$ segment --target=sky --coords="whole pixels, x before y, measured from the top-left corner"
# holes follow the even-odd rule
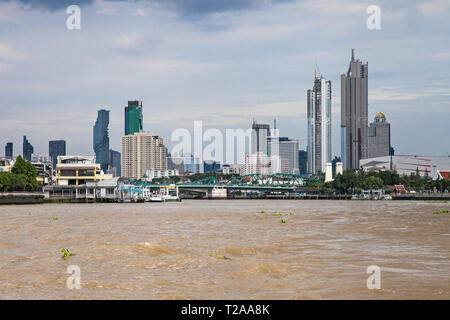
[[[171,133],[180,127],[193,131],[194,120],[201,120],[205,128],[250,128],[253,117],[261,123],[272,123],[275,117],[281,136],[300,139],[300,148],[305,150],[307,133],[306,108],[306,91],[312,87],[315,66],[326,79],[332,80],[332,129],[333,155],[340,155],[340,74],[347,72],[352,47],[356,57],[369,64],[369,123],[377,112],[383,112],[391,124],[391,138],[396,154],[448,156],[450,152],[450,0],[353,1],[347,0],[146,0],[123,1],[89,0],[76,1],[0,0],[0,156],[9,141],[14,142],[14,154],[22,153],[22,139],[25,134],[37,153],[48,154],[48,140],[67,140],[67,154],[93,155],[93,128],[99,108],[110,110],[110,148],[120,151],[120,138],[124,130],[124,109],[128,100],[143,99],[144,130],[160,135],[169,149],[175,144],[170,141]],[[81,5],[81,30],[70,30],[66,27],[67,5]],[[366,23],[369,16],[365,11],[370,4],[381,8],[381,30],[368,30]]]

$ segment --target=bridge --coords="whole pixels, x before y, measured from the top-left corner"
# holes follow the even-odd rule
[[[235,176],[230,179],[220,180],[213,176],[194,181],[175,184],[180,189],[189,190],[198,189],[208,189],[221,188],[229,190],[245,190],[268,191],[287,191],[292,192],[298,188],[305,187],[311,183],[320,183],[319,180],[303,175],[288,174],[276,173],[278,174],[264,175],[255,174],[240,176]]]

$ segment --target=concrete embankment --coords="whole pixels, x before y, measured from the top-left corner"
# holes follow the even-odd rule
[[[7,192],[3,193],[0,193],[0,205],[3,204],[33,204],[44,203],[45,199],[44,198],[44,193],[40,192]]]

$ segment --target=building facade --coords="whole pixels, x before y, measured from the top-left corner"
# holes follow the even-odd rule
[[[50,160],[52,163],[52,168],[56,170],[57,160],[58,156],[65,156],[66,154],[66,141],[64,140],[55,140],[53,141],[49,141],[49,154]]]
[[[209,160],[204,160],[203,165],[203,173],[212,172],[220,172],[221,170],[221,163],[217,161]]]
[[[5,147],[5,158],[10,159],[14,158],[13,157],[13,144],[12,142],[8,142]]]
[[[359,161],[368,157],[368,63],[363,63],[359,60],[355,60],[354,55],[354,51],[352,48],[352,55],[349,67],[347,73],[341,75],[341,157],[344,165],[344,169],[351,169],[355,170],[359,168]]]
[[[360,165],[363,170],[367,172],[374,171],[396,171],[400,176],[405,175],[410,175],[419,173],[420,177],[430,177],[433,179],[444,179],[449,177],[450,169],[450,157],[435,157],[421,156],[399,155],[394,155],[392,156],[387,156],[364,159],[360,160]]]
[[[368,137],[368,158],[380,157],[385,156],[392,155],[391,143],[391,139],[390,124],[386,120],[386,118],[384,114],[380,112],[375,117],[374,122],[370,124],[369,128]]]
[[[241,175],[241,174],[243,171],[243,165],[241,164],[233,164],[231,165],[224,165],[222,168],[222,173],[225,174],[232,174]]]
[[[298,152],[299,166],[299,174],[306,174],[307,172],[307,163],[308,159],[307,155],[307,151],[303,150],[299,150]]]
[[[270,125],[266,124],[258,124],[254,119],[252,124],[251,145],[251,153],[264,152],[267,156],[268,154],[268,148],[267,139],[270,135]]]
[[[88,182],[98,181],[112,178],[112,175],[108,175],[104,173],[101,169],[100,164],[95,163],[95,157],[75,156],[58,156],[58,160],[56,168],[57,172],[56,181],[57,179],[57,185],[79,185],[84,184]]]
[[[187,173],[185,172],[196,173],[200,173],[202,168],[200,164],[199,158],[197,158],[192,155],[190,156],[171,156],[167,158],[167,165],[169,170],[173,170],[177,169],[180,172]]]
[[[122,136],[121,141],[122,154],[121,165],[122,176],[127,178],[142,179],[148,169],[159,170],[167,170],[167,150],[163,143],[163,139],[152,133],[133,133],[135,134]]]
[[[245,175],[255,174],[268,175],[278,173],[288,173],[289,169],[289,164],[287,159],[283,159],[279,156],[268,156],[262,152],[253,153],[253,154],[245,153],[244,164],[242,174]]]
[[[143,118],[142,105],[142,101],[136,100],[128,101],[128,105],[125,109],[125,135],[133,135],[131,134],[142,132],[143,128]]]
[[[98,111],[98,115],[97,119],[93,128],[93,147],[96,157],[96,161],[101,167],[104,172],[106,172],[110,163],[110,151],[109,144],[110,144],[108,127],[109,123],[109,111],[102,109]]]
[[[331,81],[327,80],[322,77],[316,77],[315,73],[313,88],[307,91],[307,98],[308,140],[307,144],[308,166],[308,173],[314,173],[325,172],[326,166],[331,160],[332,147],[331,146]]]
[[[110,166],[112,171],[113,177],[121,177],[121,153],[117,151],[111,150],[110,151]]]
[[[23,136],[23,158],[24,160],[31,161],[31,157],[34,152],[34,148],[33,147],[29,142],[26,137],[27,136]]]

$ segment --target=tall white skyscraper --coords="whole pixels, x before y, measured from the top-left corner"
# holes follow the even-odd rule
[[[313,88],[307,91],[307,108],[308,130],[307,155],[308,159],[307,163],[308,173],[314,173],[325,172],[327,163],[331,162],[331,81],[325,79],[321,76],[317,77],[315,71],[314,78],[314,84]]]

